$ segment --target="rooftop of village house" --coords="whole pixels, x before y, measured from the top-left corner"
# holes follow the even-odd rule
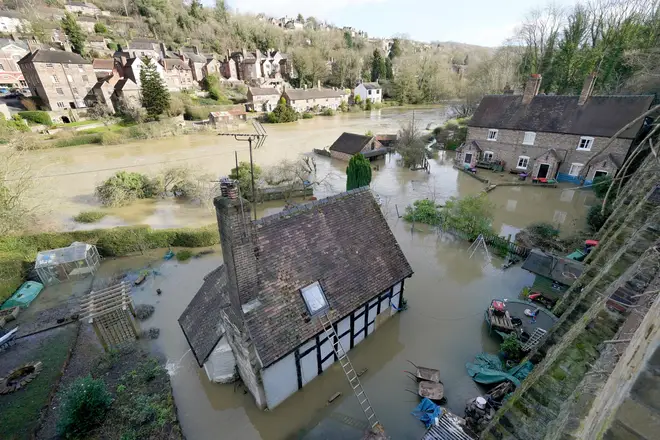
[[[320,331],[320,323],[311,320],[299,290],[317,281],[321,286],[335,318],[343,317],[365,302],[402,280],[412,275],[412,270],[398,244],[369,188],[365,187],[312,202],[252,222],[258,283],[254,291],[240,292],[243,308],[242,315],[264,366],[268,366]],[[224,271],[220,269],[208,275],[203,286],[178,320],[201,366],[221,336],[216,328],[222,308],[227,305],[228,285]],[[244,267],[237,261],[236,270],[240,272]],[[216,203],[227,203],[228,199],[216,199]]]

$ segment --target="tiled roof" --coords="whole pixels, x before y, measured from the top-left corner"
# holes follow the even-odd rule
[[[291,100],[313,99],[326,98],[336,98],[345,96],[345,92],[342,90],[324,89],[312,88],[310,89],[287,89],[285,92]]]
[[[331,146],[329,150],[353,155],[358,153],[375,137],[371,136],[367,136],[351,133],[344,132]]]
[[[92,64],[94,69],[103,70],[112,70],[114,66],[114,60],[112,59],[94,59]]]
[[[260,358],[266,367],[320,331],[321,327],[316,320],[310,320],[299,290],[319,280],[333,314],[333,321],[341,318],[401,280],[412,275],[413,271],[399,246],[369,188],[365,187],[311,203],[256,221],[256,235],[258,288],[252,295],[262,304],[245,315],[246,323]]]
[[[486,128],[501,129],[610,137],[649,108],[653,99],[653,95],[601,96],[591,96],[584,105],[578,105],[579,96],[562,96],[536,95],[528,105],[522,104],[522,95],[490,95],[482,98],[478,108],[469,122],[469,126]],[[644,121],[639,121],[622,134],[620,138],[634,139]]]
[[[280,95],[280,93],[277,89],[273,88],[268,88],[250,87],[249,89],[253,96],[259,96]]]
[[[480,152],[483,151],[482,147],[480,146],[478,141],[477,140],[473,140],[470,142],[476,149],[476,150]],[[457,148],[456,151],[461,152],[463,151],[466,144],[463,144]]]
[[[380,84],[373,82],[364,82],[366,83],[362,83],[367,90],[371,90],[380,89],[382,88]]]
[[[139,89],[138,85],[131,79],[129,78],[125,78],[118,81],[115,86],[115,90],[127,91],[132,90],[139,90]]]
[[[150,40],[133,40],[127,44],[127,49],[138,50],[158,50],[158,42]]]
[[[23,49],[28,50],[28,44],[21,40],[17,40],[17,41],[11,39],[5,38],[0,38],[0,49],[1,49],[10,45],[14,45]]]
[[[91,64],[90,62],[81,56],[75,53],[67,51],[37,49],[35,52],[28,54],[17,63],[24,64],[32,62],[38,63],[39,62],[50,63],[73,64]]]
[[[184,54],[187,58],[196,63],[206,63],[207,61],[206,57],[201,55],[198,55],[192,52],[185,52]]]
[[[190,69],[189,65],[180,59],[168,58],[164,59],[163,60],[163,67],[167,70],[171,70],[175,68],[178,68],[184,70],[190,70]]]
[[[195,357],[201,367],[208,356],[212,352],[222,335],[220,327],[222,309],[229,304],[226,291],[227,278],[225,265],[221,265],[205,277],[202,285],[193,299],[186,308],[178,321],[183,331]]]

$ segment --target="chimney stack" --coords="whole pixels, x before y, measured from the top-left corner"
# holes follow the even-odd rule
[[[541,85],[542,77],[540,74],[532,74],[528,80],[524,90],[522,101],[522,105],[528,105],[532,100],[538,93]]]
[[[200,55],[199,47],[196,45],[194,45],[193,48],[193,53],[197,55]]]
[[[592,95],[596,79],[596,73],[592,71],[587,77],[584,82],[582,90],[578,101],[578,105],[581,106],[585,104],[591,95]]]
[[[228,179],[221,179],[221,196],[215,198],[214,202],[224,263],[227,269],[228,289],[228,294],[232,309],[236,312],[238,316],[242,316],[242,305],[248,302],[253,298],[257,285],[254,227],[251,221],[250,203],[240,197],[236,181]]]

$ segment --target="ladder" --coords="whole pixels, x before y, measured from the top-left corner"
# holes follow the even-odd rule
[[[526,352],[530,350],[540,343],[543,338],[547,333],[547,331],[541,328],[536,328],[532,334],[527,342],[522,346],[522,350]]]
[[[370,427],[372,429],[379,425],[379,422],[364,389],[359,380],[357,373],[354,368],[340,342],[337,334],[327,312],[318,317],[323,327],[326,336],[330,342],[336,356],[363,411]]]

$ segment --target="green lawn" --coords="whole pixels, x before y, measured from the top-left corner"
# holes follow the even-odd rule
[[[24,388],[10,394],[0,396],[0,412],[1,416],[0,429],[0,439],[29,439],[33,437],[34,430],[38,427],[39,417],[42,408],[49,403],[50,394],[59,378],[70,347],[74,342],[77,328],[75,324],[51,331],[52,335],[44,336],[42,340],[32,346],[19,343],[0,355],[14,357],[17,350],[21,350],[20,360],[16,359],[18,367],[29,361],[40,361],[44,364],[40,374]],[[0,374],[4,375],[9,371],[2,371]],[[30,357],[28,351],[32,352]]]
[[[77,121],[69,123],[61,124],[57,124],[56,127],[61,128],[73,127],[77,127],[94,124],[101,122],[102,121],[96,120],[83,120],[81,121]]]

